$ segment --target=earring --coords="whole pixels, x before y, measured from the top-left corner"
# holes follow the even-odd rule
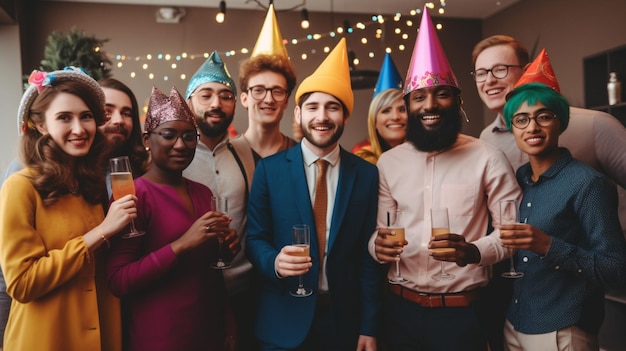
[[[148,153],[150,151],[150,147],[148,146],[146,146],[145,149]]]

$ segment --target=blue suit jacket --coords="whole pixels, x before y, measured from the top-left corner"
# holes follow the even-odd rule
[[[297,146],[261,160],[256,168],[249,200],[246,246],[247,257],[262,276],[259,311],[257,315],[256,334],[264,343],[287,349],[293,349],[303,342],[313,321],[317,298],[319,259],[314,260],[312,268],[304,276],[304,285],[314,289],[314,294],[304,298],[292,297],[289,292],[297,287],[298,277],[278,278],[275,272],[275,260],[281,248],[292,243],[292,226],[301,222],[315,228],[313,212],[305,175],[301,146]],[[354,349],[359,335],[376,336],[381,286],[380,265],[372,259],[367,250],[368,241],[375,229],[378,192],[378,172],[375,166],[341,149],[340,155],[341,159],[338,183],[328,243],[326,271],[329,288],[334,327],[346,348]],[[314,229],[311,234],[311,252],[314,256],[319,251]]]

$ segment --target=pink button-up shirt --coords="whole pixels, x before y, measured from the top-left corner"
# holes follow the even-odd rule
[[[486,285],[488,281],[487,266],[506,258],[509,254],[501,245],[497,231],[488,235],[489,216],[493,218],[493,226],[498,228],[499,199],[521,199],[521,192],[510,164],[503,153],[495,147],[469,136],[460,134],[456,142],[451,148],[441,152],[423,152],[416,149],[411,143],[407,142],[384,153],[377,163],[380,177],[377,227],[386,227],[387,210],[397,208],[404,211],[407,244],[401,256],[400,267],[402,275],[408,280],[403,286],[420,292],[435,293],[459,292]],[[481,258],[480,264],[472,264],[462,267],[450,262],[445,263],[446,271],[455,275],[453,280],[437,281],[430,277],[439,271],[442,263],[429,256],[428,245],[431,238],[430,210],[434,207],[447,207],[449,212],[450,232],[464,236],[466,241],[474,244],[480,250]],[[374,243],[377,233],[374,233],[369,244],[370,252],[375,259]],[[391,279],[395,273],[395,266],[391,265],[388,275]]]

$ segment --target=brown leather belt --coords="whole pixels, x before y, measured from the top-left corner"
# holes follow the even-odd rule
[[[406,300],[413,302],[423,307],[431,308],[448,307],[466,307],[472,305],[470,304],[479,298],[479,289],[471,290],[457,293],[437,294],[422,293],[404,287],[400,285],[392,284],[388,284],[390,291]]]

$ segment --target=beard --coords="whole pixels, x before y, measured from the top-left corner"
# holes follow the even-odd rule
[[[336,127],[334,124],[326,123],[317,124],[308,126],[301,124],[302,134],[304,139],[305,139],[315,146],[322,149],[326,148],[332,145],[337,142],[343,134],[344,126],[343,124],[337,126],[337,129],[329,137],[322,139],[316,141],[315,136],[311,131],[312,128],[320,126],[326,126],[330,128]]]
[[[410,112],[408,118],[407,131],[406,140],[410,142],[419,150],[427,152],[440,151],[451,147],[456,141],[462,127],[461,122],[461,118],[458,105],[454,104],[450,108],[443,110],[429,112],[428,114],[438,113],[442,121],[438,129],[432,130],[427,130],[424,126],[421,121],[423,114],[418,112]]]
[[[222,135],[226,133],[233,120],[234,115],[227,116],[223,111],[219,109],[207,111],[201,116],[196,116],[196,120],[198,127],[203,135],[209,137],[217,137]],[[208,120],[210,115],[219,115],[221,118],[220,122],[212,122]]]

